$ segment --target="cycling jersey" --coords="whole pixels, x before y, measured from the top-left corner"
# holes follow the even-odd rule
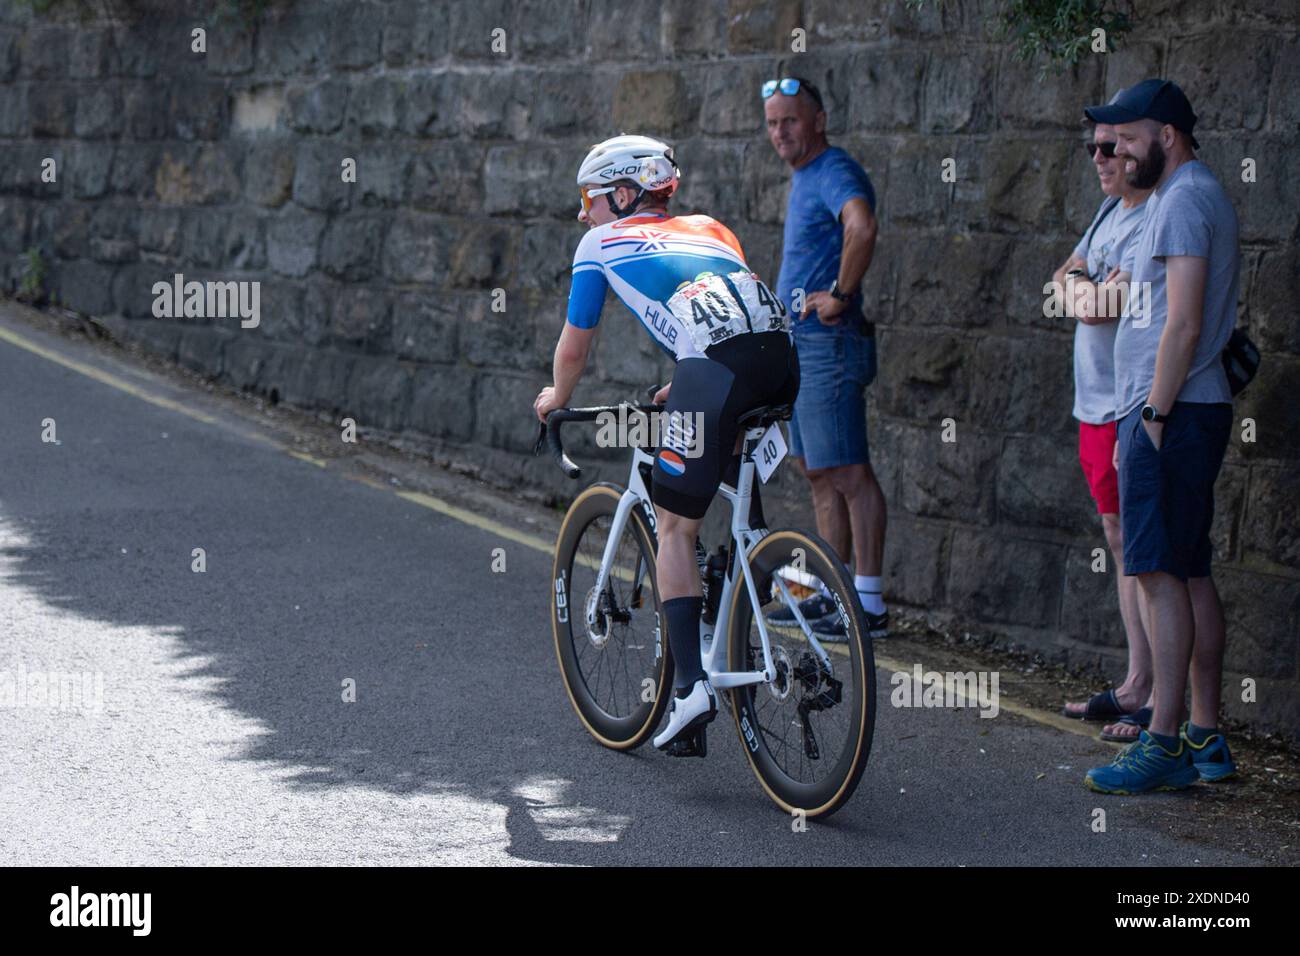
[[[744,332],[770,331],[785,328],[785,308],[748,268],[739,242],[727,227],[704,215],[668,217],[665,213],[637,214],[590,229],[580,242],[574,258],[567,322],[584,330],[597,326],[607,290],[612,289],[661,348],[678,360],[702,355],[711,345]]]

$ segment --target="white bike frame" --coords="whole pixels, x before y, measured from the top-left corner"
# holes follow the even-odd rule
[[[735,544],[735,560],[730,574],[725,577],[714,625],[701,624],[701,659],[703,668],[714,689],[724,689],[759,683],[770,683],[777,677],[767,625],[748,558],[749,550],[770,532],[766,528],[754,529],[748,525],[755,469],[752,453],[766,429],[754,426],[745,431],[738,481],[735,488],[723,483],[718,492],[731,506],[730,534]],[[726,635],[729,623],[729,613],[738,579],[734,570],[739,567],[758,626],[763,652],[763,669],[754,671],[725,671],[725,641],[716,640],[714,635]],[[653,530],[656,524],[655,511],[641,474],[642,463],[653,466],[654,458],[642,449],[634,448],[628,485],[618,504],[603,554],[593,594],[603,593],[631,508],[640,503]],[[832,670],[831,658],[813,633],[780,573],[771,575],[814,652],[828,671]],[[598,602],[588,602],[587,625],[592,634],[598,629]]]

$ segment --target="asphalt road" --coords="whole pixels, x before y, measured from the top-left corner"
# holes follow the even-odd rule
[[[1009,715],[983,720],[971,709],[892,709],[888,673],[877,674],[881,702],[871,762],[853,801],[830,821],[798,832],[762,793],[727,722],[714,725],[708,760],[673,760],[647,747],[629,756],[604,750],[584,733],[561,687],[547,623],[549,559],[545,554],[295,458],[242,432],[163,408],[0,338],[0,674],[102,674],[102,703],[67,710],[15,699],[0,707],[0,857],[6,864],[992,864],[1123,865],[1252,863],[1251,858],[1201,845],[1179,809],[1193,806],[1187,794],[1108,799],[1084,790],[1082,773],[1114,752],[1086,738]],[[44,335],[0,313],[0,326],[95,367],[133,374],[88,346]],[[491,572],[492,550],[506,549],[507,572]],[[55,419],[57,443],[41,441],[44,419]],[[206,550],[206,572],[191,570],[195,547]],[[1092,830],[1096,807],[1106,809],[1106,832]],[[346,679],[355,681],[355,703],[343,700]]]

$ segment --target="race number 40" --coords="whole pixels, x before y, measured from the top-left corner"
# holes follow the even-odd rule
[[[754,453],[756,467],[762,482],[766,483],[787,453],[787,446],[779,424],[774,422],[769,427],[762,436]]]

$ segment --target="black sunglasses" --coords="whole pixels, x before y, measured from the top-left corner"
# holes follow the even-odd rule
[[[1115,156],[1116,142],[1110,141],[1105,141],[1099,144],[1095,142],[1089,142],[1084,145],[1088,152],[1090,158],[1095,158],[1096,152],[1100,149],[1104,158],[1112,158]]]

